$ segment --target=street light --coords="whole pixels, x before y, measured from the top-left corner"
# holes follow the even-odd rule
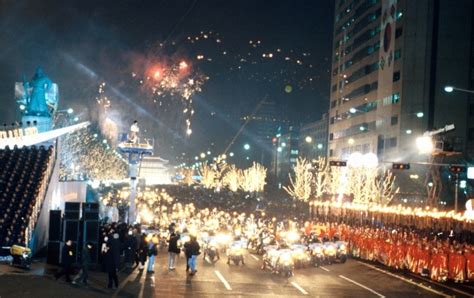
[[[68,108],[67,111],[68,114],[71,114],[75,111],[71,108]]]
[[[353,145],[355,141],[353,138],[349,138],[348,140],[348,144],[351,145]]]
[[[323,144],[319,143],[317,146],[318,149],[322,149],[323,148]]]
[[[417,112],[416,114],[417,118],[422,118],[424,115],[424,113],[422,112]]]
[[[229,154],[230,157],[233,157],[234,155],[233,151],[232,153],[231,151]]]
[[[250,149],[250,145],[246,143],[245,145],[244,143],[244,148],[245,150],[249,150]]]
[[[454,91],[458,91],[468,93],[474,94],[474,90],[471,90],[460,88],[453,86],[448,85],[444,87],[444,91],[448,93],[452,93]]]
[[[201,153],[200,154],[201,159],[204,159],[206,157],[206,153],[203,152]]]
[[[311,143],[312,141],[312,137],[310,136],[306,136],[305,140],[307,143]]]

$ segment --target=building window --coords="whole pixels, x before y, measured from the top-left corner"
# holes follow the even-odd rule
[[[474,104],[470,104],[469,109],[469,116],[474,116]]]
[[[398,27],[400,28],[397,28],[395,34],[395,38],[397,38],[401,36],[403,32],[403,28],[402,27]]]
[[[394,72],[393,77],[393,82],[396,82],[400,80],[400,71],[396,71],[398,72]]]
[[[332,100],[334,101],[331,101],[331,109],[335,108],[336,106],[336,100]]]
[[[332,87],[332,92],[338,91],[337,90],[337,84],[334,84]]]
[[[331,158],[334,154],[333,149],[330,149],[329,151],[329,155]]]
[[[329,138],[329,140],[333,140],[334,136],[334,134],[332,133],[330,133]]]
[[[401,58],[401,49],[397,49],[399,50],[396,50],[394,56],[394,60],[397,60]]]
[[[398,123],[398,115],[394,115],[396,116],[392,116],[391,119],[391,125],[394,126],[392,125],[397,125]]]
[[[400,94],[398,91],[396,94],[395,92],[392,96],[392,104],[398,103],[400,99]]]

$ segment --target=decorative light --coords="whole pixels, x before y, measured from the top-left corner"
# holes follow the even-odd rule
[[[406,130],[406,134],[412,134],[412,130],[411,129],[407,129],[409,130]]]
[[[306,136],[305,140],[307,143],[311,143],[312,141],[312,137],[310,136]]]
[[[348,140],[348,144],[351,145],[353,145],[355,141],[353,138],[349,138]]]
[[[200,152],[200,156],[203,160],[206,156],[206,153],[202,152],[201,154]]]
[[[246,143],[245,145],[244,143],[244,148],[245,150],[249,150],[250,149],[250,145]]]
[[[317,146],[318,149],[323,149],[323,144],[319,143]]]
[[[192,129],[188,128],[186,131],[186,133],[188,136],[192,134]]]
[[[277,150],[278,152],[282,152],[282,147],[278,147]]]
[[[67,111],[68,114],[71,114],[75,111],[71,108],[68,108]]]
[[[355,114],[357,111],[358,110],[354,108],[350,108],[349,111],[350,113]]]
[[[422,118],[424,115],[424,113],[422,112],[417,112],[416,114],[417,118]]]
[[[22,104],[19,106],[20,110],[22,110],[22,111],[26,109],[26,106]]]
[[[286,143],[284,142],[282,142],[281,145],[281,147],[286,147]]]
[[[234,155],[233,151],[232,153],[231,151],[229,154],[230,157],[233,157]]]

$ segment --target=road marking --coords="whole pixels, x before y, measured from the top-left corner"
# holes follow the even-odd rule
[[[361,287],[369,291],[382,298],[385,298],[385,296],[368,287],[365,286],[357,282],[342,275],[339,275],[340,278],[344,279]]]
[[[408,283],[419,287],[423,289],[431,292],[444,297],[452,297],[442,292],[435,290],[431,288],[415,282],[398,275],[395,274],[381,269],[375,266],[358,261],[357,262],[365,266],[383,273],[388,275],[399,279]],[[468,295],[469,296],[470,295],[464,292],[463,293],[464,295]]]
[[[256,256],[252,254],[249,255],[257,261],[259,261],[259,258]]]
[[[142,272],[142,275],[140,279],[140,291],[138,297],[139,298],[143,298],[144,289],[146,276],[147,276],[147,265],[146,265]]]
[[[330,272],[330,270],[322,266],[318,267],[327,272]]]
[[[231,286],[230,285],[227,281],[219,271],[216,270],[214,271],[216,275],[224,285],[225,286],[227,290],[232,290]]]
[[[310,294],[299,285],[295,282],[291,282],[291,284],[303,294],[305,295],[309,295]]]
[[[205,259],[208,264],[213,264],[211,261],[210,262],[207,256]]]

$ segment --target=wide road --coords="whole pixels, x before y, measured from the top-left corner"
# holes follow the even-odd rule
[[[455,293],[446,288],[442,288],[423,282],[382,270],[374,266],[350,259],[344,264],[335,264],[318,268],[308,268],[295,270],[295,275],[289,279],[260,270],[261,262],[261,256],[250,254],[246,256],[246,262],[244,266],[227,265],[225,255],[214,265],[199,257],[197,274],[191,277],[185,273],[185,259],[181,255],[176,271],[167,271],[167,261],[165,253],[161,253],[155,265],[155,274],[140,273],[137,269],[123,281],[113,296],[118,297],[170,297],[175,296],[202,297],[243,296],[266,297],[294,297],[298,296],[321,297],[442,297],[454,295],[462,297],[462,292]]]

